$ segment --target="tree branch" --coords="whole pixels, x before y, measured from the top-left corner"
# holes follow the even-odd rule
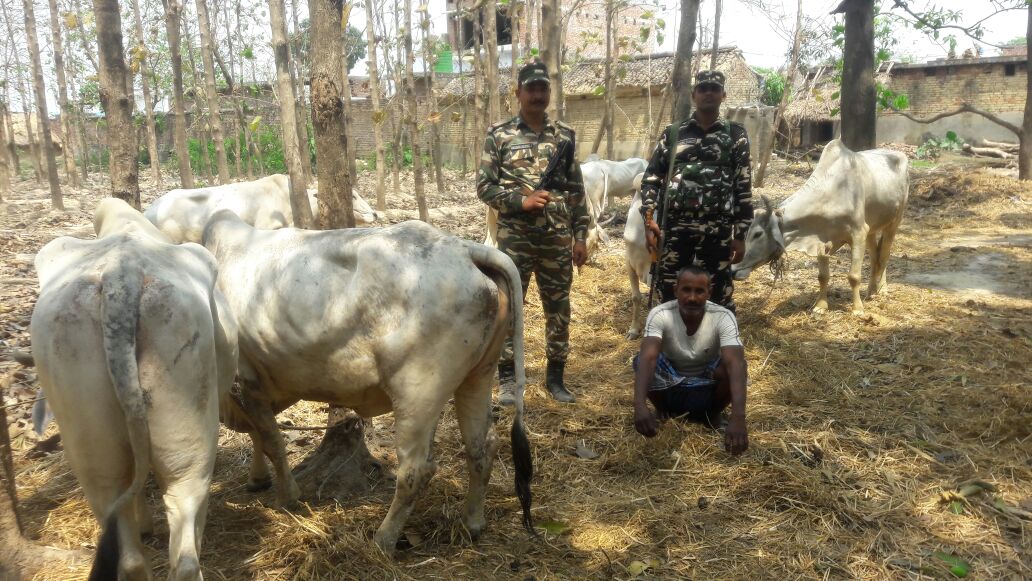
[[[1016,6],[1012,7],[999,6],[998,11],[980,20],[973,25],[968,27],[954,24],[946,24],[934,25],[927,20],[924,16],[915,12],[911,9],[906,1],[902,0],[893,0],[894,7],[901,9],[911,16],[916,22],[933,30],[948,29],[953,29],[958,30],[970,38],[982,44],[996,48],[1002,49],[1005,45],[999,45],[986,41],[974,34],[973,30],[979,29],[982,22],[995,15],[1008,11],[1022,9]]]
[[[1023,138],[1023,130],[1018,126],[1006,121],[991,113],[977,108],[967,103],[962,103],[958,110],[938,114],[925,119],[918,118],[895,107],[889,104],[888,108],[906,118],[918,123],[925,124],[929,124],[941,119],[957,115],[963,113],[971,113],[982,116],[988,120],[1001,126],[1012,132],[1019,137],[1019,139]]]

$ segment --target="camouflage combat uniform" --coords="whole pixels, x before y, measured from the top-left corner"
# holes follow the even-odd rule
[[[679,126],[672,186],[665,189],[668,196],[663,255],[660,259],[660,289],[663,302],[673,299],[677,273],[683,266],[696,265],[711,273],[713,288],[711,301],[734,311],[731,265],[731,242],[733,238],[743,240],[753,216],[749,143],[745,127],[722,117],[711,127],[703,129],[693,116]],[[670,154],[667,144],[670,132],[668,128],[653,154],[642,181],[642,216],[650,209],[654,210],[653,219],[659,224],[663,201],[661,196],[668,173]]]
[[[480,163],[477,184],[478,198],[499,212],[497,238],[499,248],[513,260],[519,271],[525,296],[531,275],[535,273],[546,322],[546,353],[549,361],[566,362],[569,350],[568,344],[570,313],[569,293],[572,283],[572,241],[584,241],[590,224],[580,167],[575,158],[575,132],[569,125],[547,119],[542,133],[537,135],[518,115],[511,120],[494,125],[489,129]],[[569,142],[564,160],[550,190],[551,200],[543,210],[527,212],[522,209],[523,189],[533,190],[561,140]],[[513,362],[512,338],[506,341],[501,360],[503,364]]]

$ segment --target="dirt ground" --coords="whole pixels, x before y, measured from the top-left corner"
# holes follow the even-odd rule
[[[867,302],[865,316],[848,313],[847,252],[833,260],[831,309],[821,316],[808,313],[817,288],[815,260],[792,254],[785,278],[774,285],[765,268],[735,287],[749,368],[749,452],[735,459],[724,453],[720,435],[694,424],[666,422],[659,437],[647,441],[633,430],[630,359],[638,345],[623,338],[630,320],[629,295],[622,257],[621,219],[608,230],[613,240],[575,278],[568,382],[580,399],[573,407],[554,403],[544,394],[543,319],[534,289],[527,305],[528,424],[534,457],[534,515],[543,533],[537,541],[522,531],[512,485],[508,410],[500,410],[497,429],[503,442],[487,498],[488,531],[471,545],[458,522],[467,477],[454,414],[447,409],[436,434],[437,474],[424,491],[406,528],[409,547],[389,562],[372,547],[372,534],[386,513],[393,491],[391,418],[377,418],[365,438],[386,469],[366,475],[367,489],[330,499],[309,488],[304,509],[292,514],[277,510],[273,492],[246,493],[248,438],[223,428],[201,561],[207,579],[404,579],[703,578],[908,579],[962,576],[983,579],[1032,579],[1032,341],[1032,188],[1015,180],[1013,170],[974,167],[957,158],[913,172],[910,204],[888,268],[889,295]],[[36,290],[32,254],[59,234],[91,235],[89,212],[103,196],[104,181],[97,177],[85,190],[67,192],[69,212],[50,212],[47,191],[23,180],[0,208],[0,375],[14,379],[3,400],[11,420],[23,516],[30,536],[53,546],[91,550],[99,531],[61,452],[34,453],[26,403],[36,397],[34,375],[9,359],[9,351],[29,348],[28,325]],[[483,208],[474,197],[471,178],[450,172],[447,181],[452,190],[429,196],[435,224],[468,239],[482,238]],[[146,541],[157,576],[166,575],[167,526],[154,484],[147,490],[156,518],[156,535]],[[780,200],[805,180],[812,167],[776,163],[764,194]],[[299,462],[314,450],[322,431],[287,430],[291,462]],[[299,404],[279,416],[299,427],[325,423],[324,405]],[[389,221],[415,217],[412,197],[389,195]],[[52,568],[36,579],[82,579],[86,570]],[[372,192],[372,176],[361,177],[360,192]],[[411,191],[411,176],[402,176],[403,191]],[[156,195],[153,185],[146,188],[145,203]]]

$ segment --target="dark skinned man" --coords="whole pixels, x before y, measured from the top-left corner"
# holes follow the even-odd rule
[[[647,437],[654,437],[660,428],[656,418],[683,417],[719,427],[722,410],[731,405],[730,420],[725,428],[725,447],[733,456],[744,452],[749,446],[745,415],[747,367],[735,317],[732,312],[709,301],[711,294],[711,276],[700,267],[688,266],[679,271],[675,288],[676,299],[657,306],[649,314],[639,355],[635,358],[634,419],[636,431]],[[650,401],[657,410],[654,415],[645,402]]]
[[[519,71],[516,94],[521,110],[513,119],[493,125],[488,131],[478,173],[477,188],[479,198],[498,212],[498,247],[512,259],[519,270],[525,297],[531,277],[535,275],[546,320],[547,390],[559,402],[572,403],[576,399],[564,384],[564,370],[569,351],[570,293],[574,267],[583,265],[587,257],[585,240],[590,223],[579,164],[575,158],[575,132],[569,125],[550,119],[546,113],[550,98],[548,74],[544,64],[532,61]],[[514,404],[515,370],[511,337],[506,343],[499,365],[499,404]],[[547,189],[535,189],[550,161],[561,148],[563,155]]]
[[[694,265],[706,269],[713,278],[713,301],[734,312],[733,287],[730,265],[744,256],[744,238],[753,216],[749,143],[745,127],[720,116],[720,107],[726,97],[723,72],[715,71],[699,71],[691,94],[695,110],[690,118],[678,124],[672,176],[667,184],[671,157],[669,128],[655,150],[642,180],[642,214],[646,219],[646,240],[650,250],[657,249],[660,235],[664,240],[658,279],[662,302],[673,300],[676,275],[683,266]],[[667,212],[664,233],[657,222],[664,206]]]

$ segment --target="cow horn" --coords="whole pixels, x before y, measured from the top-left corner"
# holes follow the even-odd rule
[[[769,198],[765,195],[761,195],[761,200],[763,204],[764,208],[769,215],[772,210],[772,204]]]

